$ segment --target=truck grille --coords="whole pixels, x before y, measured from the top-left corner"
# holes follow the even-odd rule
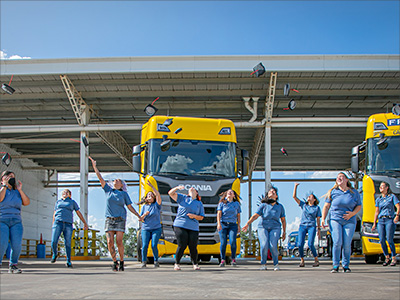
[[[199,240],[199,244],[215,244],[219,242],[219,236],[217,230],[217,207],[220,199],[219,194],[231,188],[231,184],[227,184],[220,187],[218,191],[214,196],[208,197],[202,197],[201,200],[204,206],[205,212],[205,218],[200,223]],[[178,207],[178,204],[169,197],[168,192],[171,188],[171,186],[162,182],[158,182],[158,188],[162,198],[161,220],[163,227],[163,235],[167,241],[176,243],[176,238],[172,226],[175,219]]]

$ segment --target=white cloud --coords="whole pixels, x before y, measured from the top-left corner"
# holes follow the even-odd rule
[[[166,160],[163,164],[160,170],[160,172],[165,172],[169,171],[170,172],[174,172],[185,173],[185,170],[189,168],[188,165],[189,164],[193,163],[193,160],[189,158],[182,155],[177,154],[174,156],[168,156]]]
[[[298,230],[300,224],[301,218],[299,217],[295,217],[295,220],[292,222],[287,224],[287,229],[286,227],[287,235],[288,236],[291,232],[295,231],[299,231]]]
[[[126,229],[130,227],[137,228],[139,227],[139,223],[138,218],[129,211],[127,211],[126,228]]]
[[[97,230],[104,231],[104,219],[98,219],[93,215],[89,215],[88,217],[88,221],[87,221],[91,229],[95,229]]]
[[[31,59],[31,57],[17,55],[15,54],[9,56],[5,51],[1,50],[0,51],[0,59],[4,60],[8,59],[12,60],[10,59]]]
[[[340,171],[315,171],[317,172],[313,172],[309,177],[310,178],[330,178],[335,179],[337,176],[339,172]]]

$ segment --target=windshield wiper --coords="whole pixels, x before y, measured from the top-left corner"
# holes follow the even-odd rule
[[[400,170],[387,170],[385,171],[375,171],[374,174],[400,174]]]
[[[214,176],[223,177],[227,177],[226,175],[217,173],[201,172],[197,172],[192,175],[205,175]]]
[[[169,175],[176,175],[187,176],[189,175],[185,173],[175,172],[171,172],[167,171],[169,172],[161,172],[157,173],[160,175],[162,174]]]

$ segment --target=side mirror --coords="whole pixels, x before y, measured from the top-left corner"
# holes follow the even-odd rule
[[[141,152],[145,149],[145,146],[141,145],[137,145],[133,147],[133,158],[132,156],[133,171],[137,173],[141,173],[141,155],[140,157]]]
[[[351,159],[351,169],[353,173],[358,173],[359,171],[359,146],[356,146],[352,148]]]
[[[242,162],[241,165],[241,177],[243,177],[248,176],[249,168],[249,154],[247,150],[241,149]]]
[[[358,173],[359,171],[359,153],[363,152],[365,150],[366,146],[366,142],[365,141],[360,144],[352,148],[351,161],[351,169],[353,173]]]

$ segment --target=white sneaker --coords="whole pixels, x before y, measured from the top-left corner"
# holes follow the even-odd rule
[[[259,270],[263,271],[266,270],[267,270],[267,266],[264,264],[262,265],[261,266]]]
[[[275,265],[274,267],[274,271],[279,271],[280,269],[278,265]]]

